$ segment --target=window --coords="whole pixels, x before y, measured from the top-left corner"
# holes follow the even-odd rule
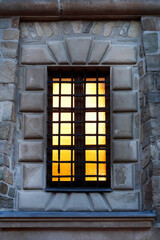
[[[110,188],[110,93],[109,73],[100,71],[70,70],[72,71],[53,71],[49,73],[48,90],[48,132],[47,155],[47,190],[71,191],[87,191],[106,190]]]

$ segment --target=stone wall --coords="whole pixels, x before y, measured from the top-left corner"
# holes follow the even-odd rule
[[[144,53],[146,65],[146,73],[144,73],[140,80],[140,86],[141,108],[141,143],[142,149],[141,153],[142,165],[142,169],[143,203],[143,207],[145,210],[150,209],[155,209],[157,212],[157,217],[159,221],[160,219],[160,168],[160,153],[159,155],[160,147],[160,18],[152,17],[142,17],[143,39]]]
[[[19,23],[19,18],[1,18],[0,21],[0,75],[0,209],[5,210],[14,208],[15,186],[15,151],[14,153],[16,127],[15,122],[15,99],[16,85],[17,77],[16,79],[17,59],[18,52],[17,54],[19,35],[19,29],[18,31]]]
[[[138,151],[139,141],[139,83],[138,64],[140,61],[139,52],[141,40],[140,37],[140,23],[136,21],[113,21],[99,22],[75,21],[73,22],[22,22],[20,26],[20,32],[21,36],[20,45],[20,73],[19,77],[20,83],[17,89],[18,102],[17,107],[17,125],[23,126],[18,131],[17,138],[18,142],[16,159],[18,160],[16,167],[17,171],[18,194],[17,205],[18,210],[29,211],[123,211],[137,211],[141,210],[141,185],[140,178],[137,177],[140,171],[140,164]],[[103,66],[110,67],[112,110],[111,118],[112,128],[111,134],[112,136],[112,157],[111,161],[112,165],[112,187],[113,191],[109,193],[57,193],[45,192],[46,178],[45,180],[46,152],[46,112],[47,108],[46,104],[47,90],[47,71],[49,66],[53,68],[63,66],[73,67],[76,66]]]

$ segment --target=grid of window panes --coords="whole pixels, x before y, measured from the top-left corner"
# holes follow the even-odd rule
[[[54,73],[49,81],[48,96],[48,178],[49,186],[62,188],[69,187],[77,188],[80,187],[94,187],[98,188],[103,187],[109,187],[110,183],[110,100],[110,95],[109,97],[110,87],[109,81],[106,74],[97,71],[92,73],[80,72],[75,72],[71,73],[65,72]]]

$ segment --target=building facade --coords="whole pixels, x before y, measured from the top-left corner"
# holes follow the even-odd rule
[[[160,4],[157,0],[132,2],[120,0],[116,1],[39,1],[35,0],[22,2],[18,0],[0,3],[0,38],[1,44],[0,67],[0,211],[0,235],[2,240],[19,239],[27,240],[34,237],[42,239],[113,239],[154,240],[158,240],[160,232],[160,135],[159,131],[160,97],[160,19],[158,15],[160,10]],[[95,147],[86,148],[86,136],[96,138]],[[73,148],[64,147],[65,143],[59,140],[72,135],[70,144]],[[104,72],[107,86],[109,92],[103,92],[103,78],[100,72]],[[72,113],[69,122],[63,121],[61,113]],[[97,180],[97,186],[87,185],[87,179]],[[82,183],[80,188],[73,186],[75,180]],[[86,121],[85,111],[92,114],[90,119]],[[67,164],[71,164],[71,169],[67,174]],[[71,97],[71,103],[67,109],[65,107]],[[66,150],[72,152],[69,160]],[[54,115],[59,114],[58,120],[54,120]],[[104,113],[105,120],[100,117],[100,113]],[[85,140],[77,138],[81,133]],[[50,93],[49,86],[51,81],[53,85]],[[64,160],[60,157],[64,150]],[[69,184],[65,186],[65,176]],[[104,140],[109,145],[100,143]],[[67,124],[71,124],[71,131],[69,129]],[[58,90],[54,90],[54,83]],[[97,117],[93,119],[94,112]],[[95,101],[95,113],[93,107]],[[50,108],[50,97],[52,97]],[[50,159],[49,150],[52,155]],[[109,165],[104,165],[104,161]]]

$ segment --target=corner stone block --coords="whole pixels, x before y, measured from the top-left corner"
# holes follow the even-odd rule
[[[114,63],[121,64],[135,64],[137,60],[137,48],[134,46],[115,45],[112,45],[108,50],[102,61],[102,64],[110,64]]]
[[[71,195],[70,195],[68,203],[65,209],[65,211],[75,211],[79,212],[92,211],[92,208],[87,195],[86,193],[71,193]]]
[[[132,114],[113,114],[113,138],[117,139],[120,138],[129,139],[133,137],[133,118]]]
[[[108,202],[113,212],[114,211],[135,211],[139,210],[139,194],[138,192],[130,191],[114,191],[110,193],[104,193],[104,196]]]
[[[114,189],[133,189],[133,168],[132,164],[114,164],[113,167],[114,184]]]
[[[55,64],[55,62],[51,56],[50,55],[48,50],[46,46],[41,45],[37,46],[30,45],[28,46],[22,46],[22,59],[21,63],[24,64]]]
[[[28,210],[35,211],[44,211],[50,199],[51,199],[52,193],[45,192],[41,191],[20,191],[19,194],[19,210],[22,211],[30,211]]]
[[[91,193],[89,194],[91,199],[91,200],[94,210],[94,211],[99,212],[105,211],[105,212],[110,210],[110,209],[106,201],[103,197],[102,194],[98,193]]]
[[[68,38],[66,39],[66,43],[71,60],[72,64],[86,64],[87,59],[90,47],[92,40],[92,38],[87,37],[85,38]]]
[[[59,41],[54,41],[52,42],[47,42],[47,44],[50,50],[56,59],[59,64],[69,64],[69,60],[68,60],[66,52],[64,45],[64,43]]]
[[[134,141],[119,140],[115,140],[117,141],[113,141],[113,148],[112,152],[113,156],[113,161],[116,162],[137,162],[138,160],[138,145],[137,141],[132,140]]]
[[[112,86],[113,90],[131,90],[132,88],[132,69],[133,68],[125,66],[127,67],[113,67],[112,70],[112,79],[113,77]]]
[[[64,211],[65,206],[67,201],[67,195],[68,197],[67,193],[57,193],[55,194],[57,195],[53,196],[46,209],[46,211]]]
[[[122,91],[118,92],[113,92],[112,96],[113,106],[113,112],[136,112],[137,110],[137,93],[136,93],[132,91]]]
[[[101,60],[109,46],[109,42],[101,41],[97,42],[99,41],[96,42],[96,40],[93,44],[92,51],[91,49],[91,54],[89,60],[89,64],[99,64]]]
[[[1,43],[2,49],[2,53],[5,58],[9,58],[14,59],[16,58],[17,54],[18,43],[17,42],[7,41],[8,42],[3,42]]]
[[[27,139],[39,139],[43,138],[44,130],[44,116],[41,114],[25,114],[24,117],[24,138]]]
[[[20,94],[20,112],[43,112],[44,110],[44,93],[42,92],[43,93],[33,92],[23,92],[21,93]]]
[[[147,70],[150,71],[154,72],[155,71],[160,71],[160,54],[155,54],[157,55],[148,55],[146,58],[147,66]]]
[[[44,149],[43,141],[20,141],[19,144],[19,162],[27,161],[32,162],[36,162],[43,161],[43,147]]]
[[[45,74],[45,68],[43,67],[26,67],[25,74],[25,89],[28,90],[43,90],[44,88],[45,76],[44,72]]]
[[[23,188],[26,189],[43,189],[43,164],[24,164],[23,167]]]

